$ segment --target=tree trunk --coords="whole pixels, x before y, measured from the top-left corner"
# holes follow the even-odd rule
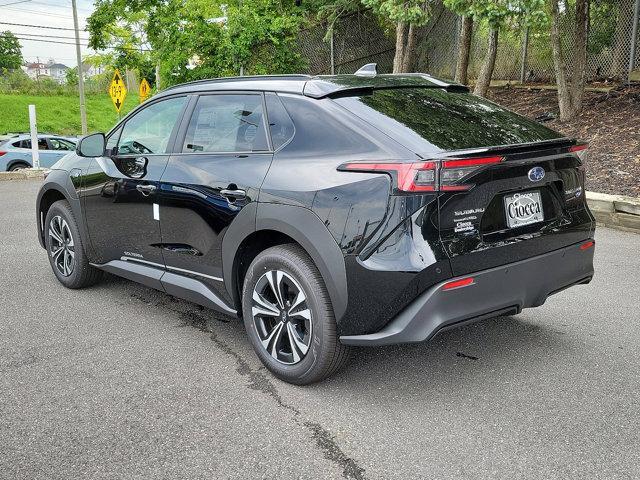
[[[482,67],[481,71],[475,86],[474,93],[481,96],[486,96],[494,70],[497,53],[499,31],[497,29],[493,30],[490,30],[489,37],[489,43],[488,48]]]
[[[411,72],[414,63],[413,60],[415,56],[415,48],[417,33],[417,28],[414,27],[414,24],[409,24],[409,27],[407,37],[407,42],[404,48],[404,52],[402,65],[401,72],[406,73]]]
[[[393,65],[393,73],[400,73],[402,69],[404,58],[405,41],[406,31],[406,23],[399,21],[396,26],[396,38],[395,53]]]
[[[464,16],[462,19],[462,23],[461,34],[459,42],[455,76],[455,81],[456,81],[462,84],[467,84],[468,78],[468,70],[471,44],[473,28],[473,18],[470,16]]]
[[[612,68],[610,75],[617,77],[626,77],[630,47],[630,41],[633,17],[633,0],[619,2],[614,39],[614,46]]]
[[[551,26],[550,35],[555,74],[556,78],[560,116],[560,120],[565,121],[571,118],[572,114],[571,96],[568,85],[566,63],[563,56],[561,48],[559,11],[558,0],[550,0],[551,8]]]
[[[576,5],[574,57],[573,68],[571,82],[571,99],[572,115],[578,114],[582,109],[583,97],[585,85],[585,74],[587,58],[587,41],[589,22],[589,0],[576,0]]]

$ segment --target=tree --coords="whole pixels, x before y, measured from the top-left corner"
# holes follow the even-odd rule
[[[616,6],[617,10],[615,26],[614,44],[612,68],[612,75],[621,77],[626,74],[631,43],[631,36],[633,17],[633,1],[618,1]]]
[[[455,75],[455,81],[456,81],[462,84],[466,84],[468,80],[468,70],[472,37],[473,31],[473,16],[462,16],[462,21],[461,32],[459,41]]]
[[[488,28],[489,32],[487,37],[488,41],[487,52],[481,68],[480,74],[476,82],[474,93],[485,97],[489,87],[495,65],[498,47],[499,30],[509,28],[521,28],[532,25],[537,25],[544,22],[546,18],[544,10],[544,0],[443,0],[446,6],[460,15],[473,18],[476,23],[480,23]]]
[[[568,67],[562,47],[560,27],[561,17],[558,0],[550,0],[551,27],[550,32],[554,66],[556,77],[560,115],[561,122],[569,120],[578,114],[582,109],[583,98],[585,83],[585,74],[587,54],[587,40],[589,17],[589,0],[576,0],[574,24],[575,32],[575,39],[571,53],[572,59],[572,67]]]
[[[303,61],[296,49],[297,34],[303,20],[302,11],[289,0],[246,0],[229,2],[213,0],[97,0],[95,13],[88,20],[91,47],[101,49],[112,47],[119,53],[114,60],[115,65],[134,67],[142,73],[159,63],[163,86],[203,78],[237,75],[242,68],[246,74],[287,73],[301,70]]]
[[[66,70],[65,76],[66,84],[70,86],[77,86],[79,81],[78,72],[77,66]]]
[[[413,67],[415,55],[415,46],[419,27],[427,23],[431,14],[431,0],[361,0],[364,5],[371,8],[384,20],[394,24],[396,36],[393,73],[405,73],[410,71]]]
[[[0,34],[0,71],[7,70],[19,69],[23,62],[20,43],[14,34],[10,31],[5,31]]]

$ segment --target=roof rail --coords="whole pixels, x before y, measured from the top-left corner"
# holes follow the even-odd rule
[[[224,77],[205,79],[197,80],[183,83],[171,86],[161,91],[164,92],[186,86],[212,83],[235,82],[257,80],[276,79],[285,80],[283,79],[299,80],[313,78],[309,75],[301,74],[284,74],[280,75],[264,75],[244,76]]]

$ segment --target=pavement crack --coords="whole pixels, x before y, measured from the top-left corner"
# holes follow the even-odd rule
[[[249,382],[248,388],[267,394],[277,403],[279,407],[292,411],[296,416],[301,412],[294,407],[285,403],[279,394],[275,386],[263,371],[252,369],[247,361],[242,358],[239,354],[223,341],[214,333],[210,331],[211,335],[211,339],[218,348],[228,355],[232,356],[235,360],[237,365],[236,371],[241,375],[249,377]]]
[[[286,403],[282,398],[270,377],[270,373],[263,367],[256,369],[251,368],[250,364],[237,352],[221,339],[210,326],[212,319],[192,311],[186,312],[169,304],[177,302],[171,296],[169,301],[154,301],[142,295],[132,293],[130,297],[149,305],[166,309],[178,314],[183,322],[179,327],[191,326],[203,332],[210,334],[210,338],[217,348],[227,355],[233,358],[236,364],[236,370],[239,375],[248,377],[249,381],[247,388],[263,393],[271,398],[279,407],[293,412],[293,421],[297,424],[303,426],[310,431],[317,446],[323,453],[325,458],[342,468],[342,476],[347,479],[366,480],[365,469],[359,466],[356,461],[345,454],[340,447],[332,434],[318,423],[302,420],[301,412],[296,408]],[[476,360],[477,358],[458,353],[458,356],[462,356]],[[219,322],[228,323],[228,320],[213,318]]]
[[[456,356],[472,360],[474,360],[474,361],[479,359],[479,357],[474,356],[470,355],[460,352],[456,352]]]
[[[311,422],[305,422],[304,425],[310,429],[318,447],[324,452],[325,458],[339,465],[343,470],[343,477],[348,479],[365,480],[365,469],[359,466],[356,461],[349,457],[343,452],[333,436],[319,424]]]

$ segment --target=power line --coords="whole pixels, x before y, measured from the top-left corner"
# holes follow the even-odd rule
[[[29,1],[31,4],[36,5],[40,5],[48,7],[59,8],[66,8],[70,9],[71,5],[67,3],[66,5],[57,3],[46,3],[38,1],[32,0],[22,0],[25,1]],[[92,10],[81,8],[76,9],[83,12],[92,13]]]
[[[52,35],[40,34],[34,34],[19,32],[12,32],[14,35],[19,36],[36,37],[49,38],[64,39],[71,40],[75,40],[75,37],[65,36]],[[81,40],[88,41],[90,40],[86,38],[81,38]]]
[[[74,31],[74,29],[72,28],[59,27],[47,26],[40,25],[26,24],[18,23],[4,22],[0,21],[0,24],[5,25],[18,26],[34,28],[48,29],[61,30],[70,31]]]
[[[15,0],[17,1],[12,1],[12,2],[0,5],[0,7],[6,7],[6,6],[18,4],[23,3],[29,2],[32,0]]]
[[[75,45],[75,43],[64,42],[44,39],[28,38],[16,36],[17,39],[24,41],[31,41],[49,43],[59,44],[66,45]],[[88,45],[84,44],[81,45],[88,48]]]
[[[46,12],[41,10],[32,10],[23,8],[13,7],[3,7],[7,10],[10,10],[21,13],[32,13],[32,14],[48,16],[67,19],[69,18],[68,15],[57,13]]]
[[[16,35],[17,39],[25,41],[31,41],[49,43],[59,44],[66,45],[75,45],[75,42],[71,43],[67,42],[63,42],[55,40],[50,40],[39,38],[29,38],[21,37]],[[152,49],[121,46],[117,46],[115,47],[107,47],[107,49],[117,50],[118,49],[137,52],[151,52]],[[88,44],[81,43],[81,46],[85,47],[89,47]]]

